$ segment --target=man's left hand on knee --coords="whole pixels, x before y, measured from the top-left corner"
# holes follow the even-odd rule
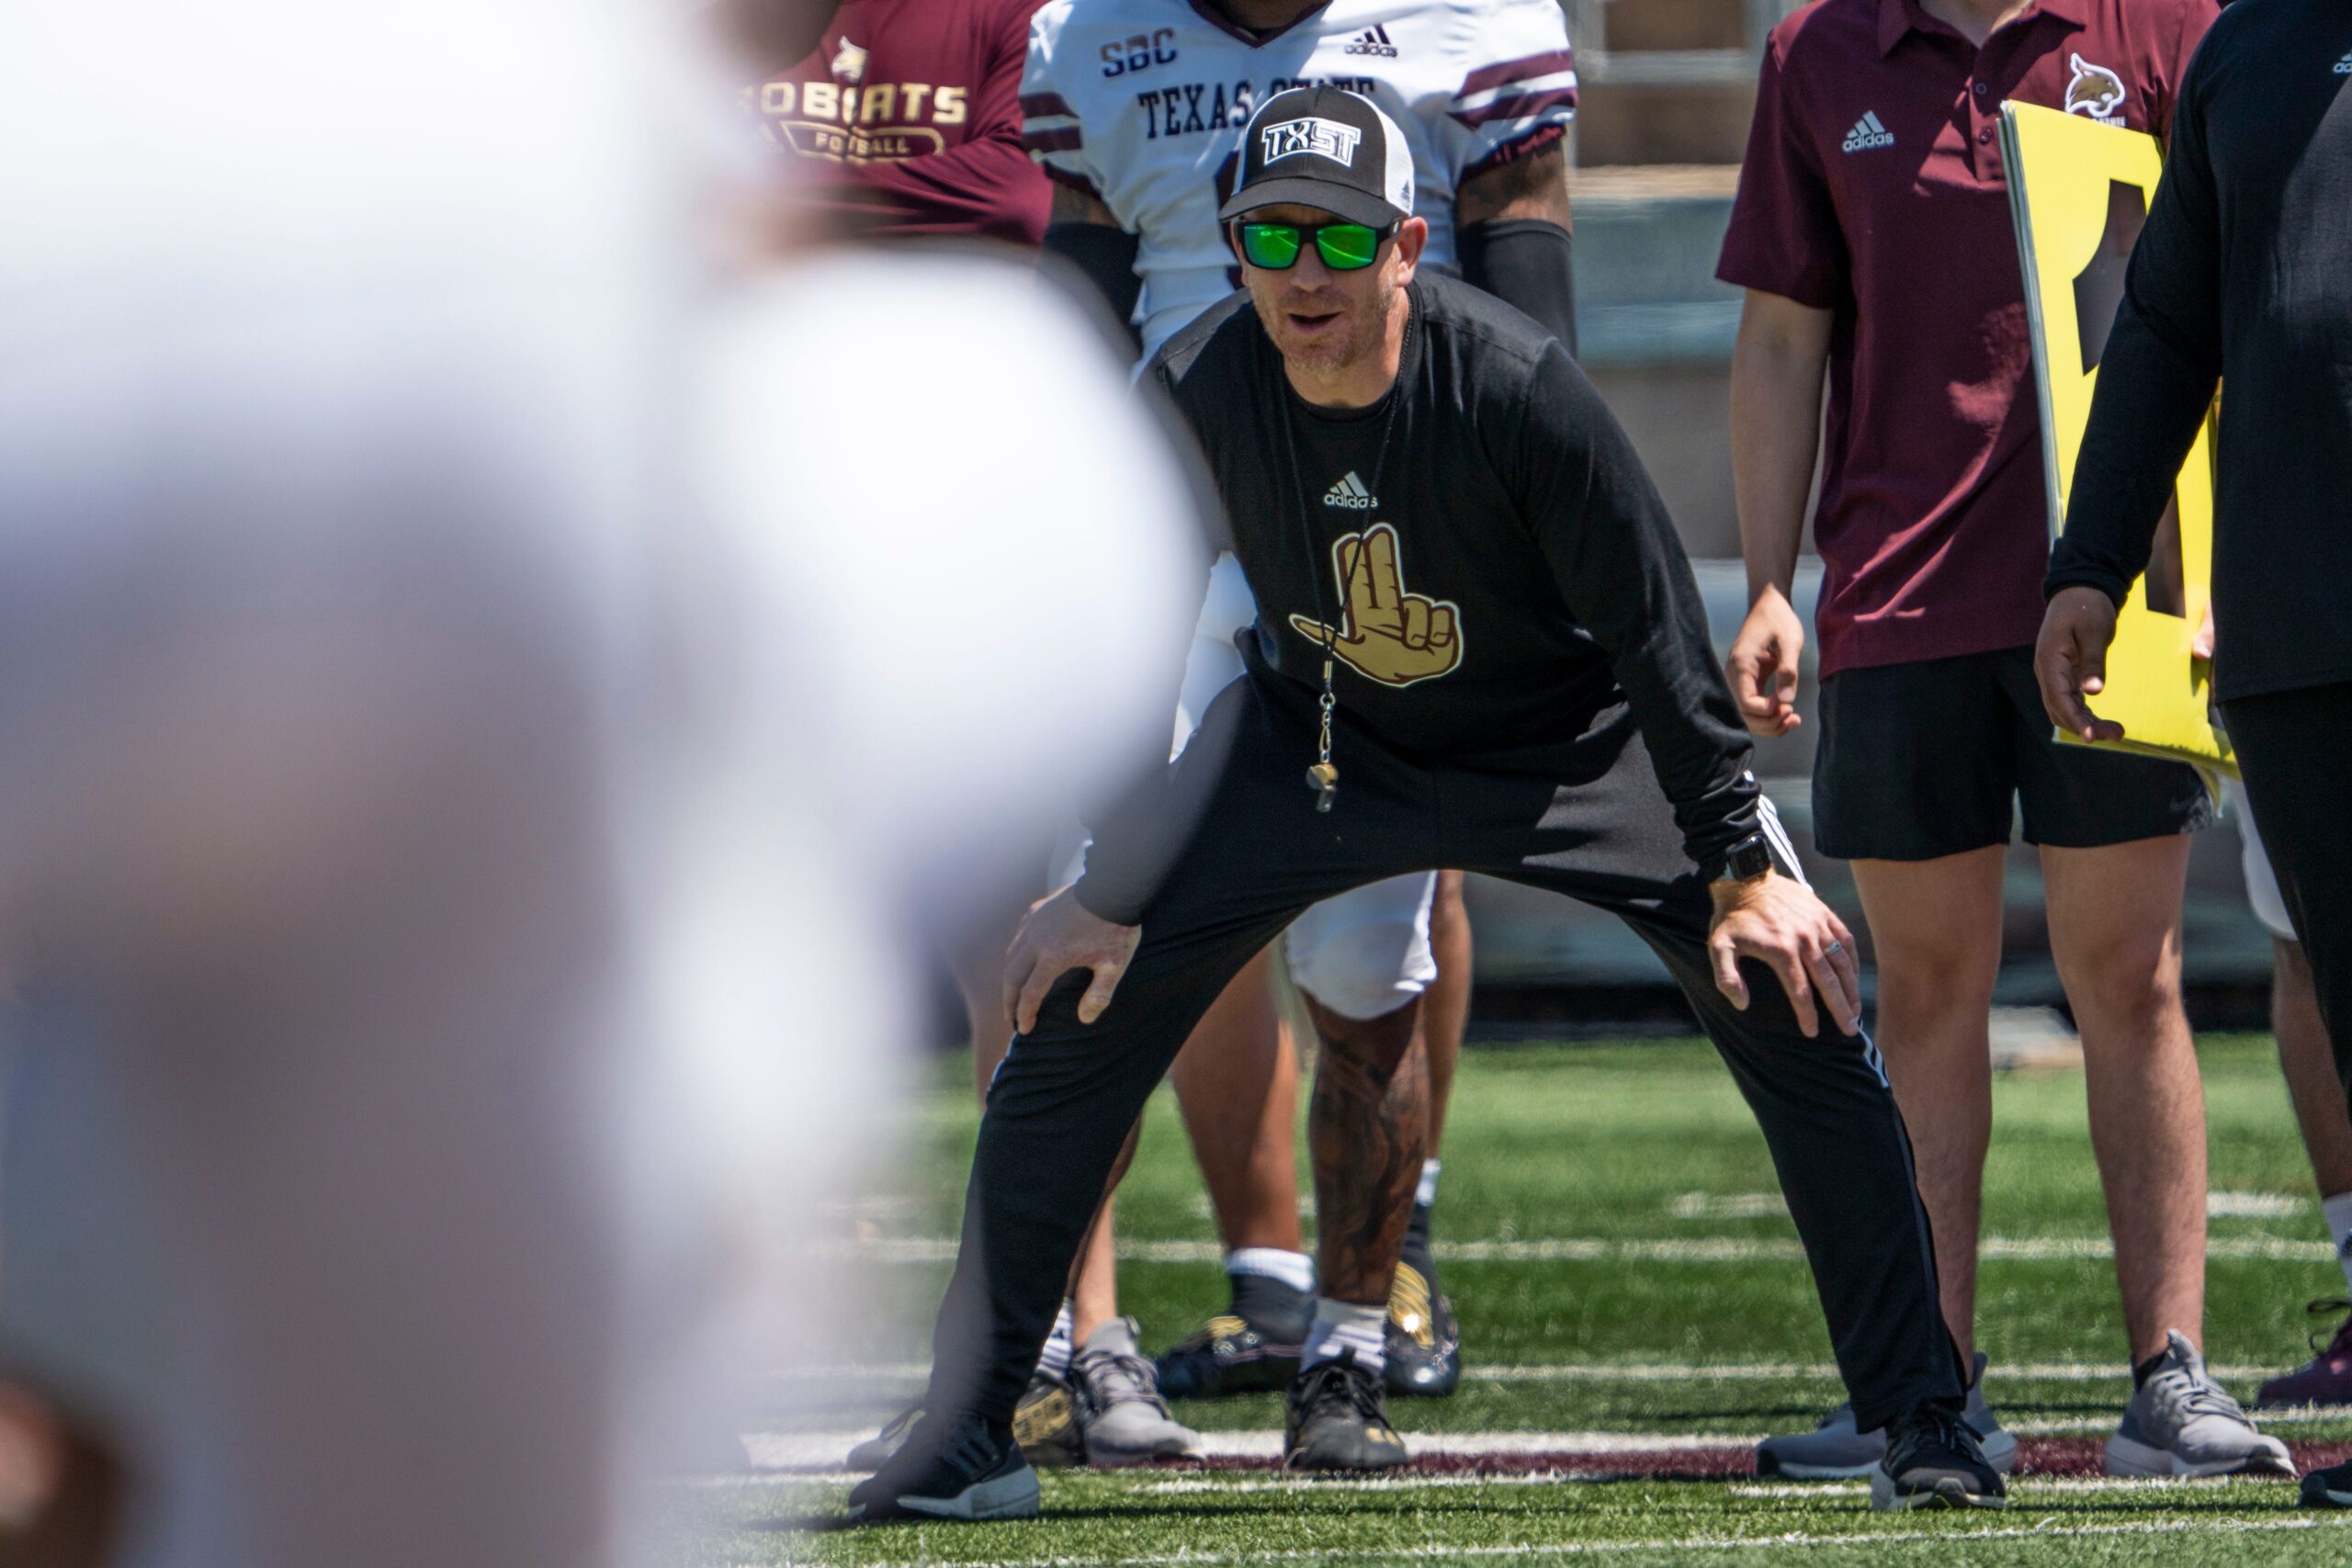
[[[1852,949],[1854,938],[1844,923],[1806,885],[1774,872],[1744,881],[1724,880],[1711,885],[1715,907],[1707,944],[1717,987],[1736,1008],[1745,1010],[1750,998],[1737,963],[1742,957],[1761,960],[1773,970],[1788,995],[1802,1032],[1810,1038],[1818,1034],[1816,995],[1840,1030],[1851,1035],[1860,1028],[1859,973]]]
[[[1032,907],[1007,953],[1003,994],[1006,1009],[1020,1033],[1034,1032],[1040,1006],[1060,976],[1075,969],[1088,969],[1091,980],[1076,1010],[1080,1024],[1092,1024],[1107,1008],[1140,940],[1141,927],[1118,925],[1088,911],[1069,887]]]

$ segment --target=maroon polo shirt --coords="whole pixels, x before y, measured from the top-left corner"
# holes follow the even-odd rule
[[[1717,272],[1723,280],[1833,311],[1823,474],[1814,536],[1826,570],[1817,620],[1821,673],[2031,645],[2041,621],[2049,516],[2018,252],[2008,208],[1997,130],[2004,100],[2043,105],[2164,137],[2187,62],[2218,10],[2216,0],[2041,0],[1976,47],[1913,0],[1815,0],[1770,33],[1737,197]]]

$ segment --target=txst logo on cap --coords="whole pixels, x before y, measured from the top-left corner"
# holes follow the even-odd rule
[[[1217,212],[1222,222],[1267,207],[1295,206],[1324,210],[1347,222],[1382,230],[1412,215],[1414,197],[1412,152],[1403,132],[1366,96],[1329,85],[1286,89],[1261,100],[1242,139],[1237,183]]]
[[[1261,164],[1300,154],[1316,154],[1350,167],[1363,134],[1359,129],[1325,118],[1309,117],[1262,128]]]

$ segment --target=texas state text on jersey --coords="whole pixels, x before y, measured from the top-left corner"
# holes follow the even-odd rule
[[[1555,140],[1574,114],[1577,82],[1558,0],[1332,0],[1286,28],[1255,39],[1225,21],[1209,0],[1051,0],[1034,19],[1022,91],[1024,144],[1053,177],[1095,196],[1138,240],[1146,355],[1233,288],[1230,257],[1215,213],[1230,190],[1240,130],[1258,101],[1294,85],[1336,85],[1368,96],[1403,129],[1414,158],[1418,211],[1430,224],[1429,263],[1445,268],[1456,265],[1453,204],[1462,181],[1483,167]]]

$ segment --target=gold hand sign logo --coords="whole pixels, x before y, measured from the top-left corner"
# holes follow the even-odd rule
[[[1398,560],[1399,536],[1392,525],[1380,524],[1363,533],[1343,535],[1333,545],[1333,558],[1346,597],[1344,626],[1335,631],[1315,620],[1294,613],[1289,618],[1294,628],[1319,647],[1326,647],[1358,672],[1383,684],[1402,687],[1450,674],[1462,662],[1463,642],[1456,605],[1404,591]]]

